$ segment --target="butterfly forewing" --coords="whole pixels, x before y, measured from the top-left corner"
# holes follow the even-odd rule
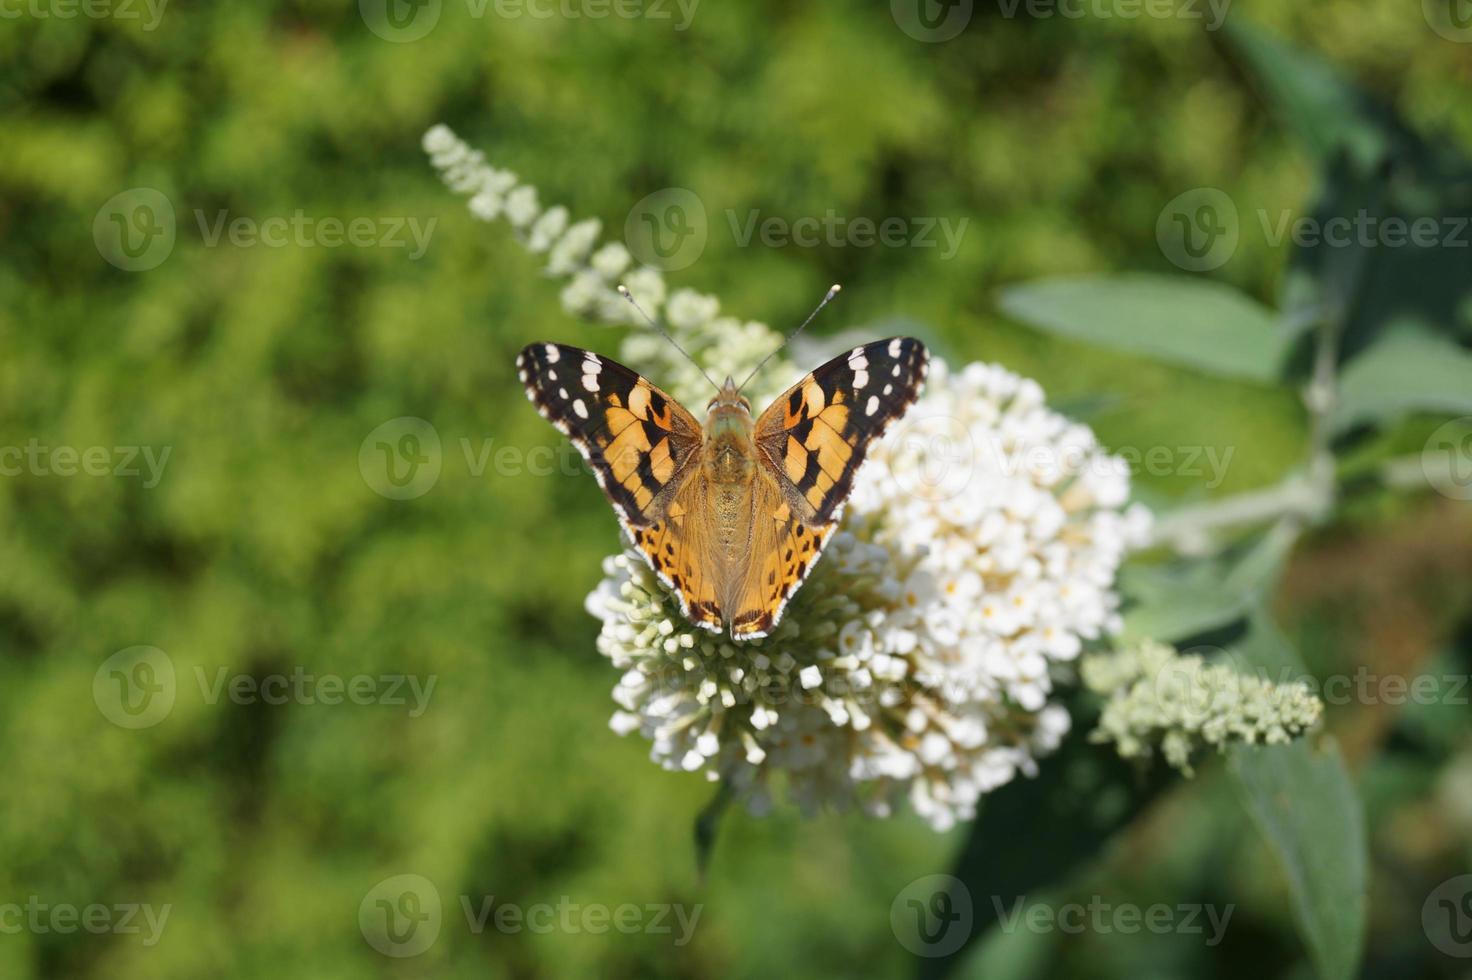
[[[590,464],[604,492],[627,527],[642,527],[658,520],[681,483],[697,465],[703,437],[699,423],[674,400],[631,369],[581,348],[552,344],[532,344],[523,349],[517,360],[518,372],[530,399],[542,414],[569,437]]]
[[[871,444],[917,399],[929,364],[925,345],[912,338],[893,338],[858,347],[829,361],[798,382],[761,414],[756,424],[755,439],[759,459],[775,473],[799,512],[820,526],[836,519],[851,489],[853,479]]]

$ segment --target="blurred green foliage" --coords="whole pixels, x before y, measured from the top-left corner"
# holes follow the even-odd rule
[[[449,0],[426,38],[394,44],[368,30],[359,5],[341,0],[165,7],[154,31],[122,18],[59,17],[56,0],[18,7],[0,36],[0,446],[170,447],[162,480],[25,473],[0,479],[0,731],[9,764],[0,791],[0,902],[170,904],[162,941],[29,930],[0,935],[0,975],[18,977],[363,977],[895,975],[909,965],[889,926],[889,902],[910,880],[946,866],[958,843],[908,819],[728,817],[706,884],[694,875],[689,826],[711,788],[647,764],[643,744],[607,730],[615,672],[595,654],[583,602],[617,536],[591,479],[474,469],[480,452],[556,444],[514,383],[513,351],[536,338],[610,349],[613,337],[567,318],[534,259],[435,183],[418,136],[439,120],[616,237],[632,202],[667,185],[693,189],[712,217],[704,256],[670,281],[718,294],[731,314],[792,324],[833,280],[847,288],[821,330],[910,320],[954,360],[991,359],[1042,381],[1056,401],[1106,399],[1088,419],[1107,445],[1236,447],[1222,486],[1204,489],[1200,475],[1140,473],[1149,500],[1194,499],[1268,484],[1299,458],[1305,430],[1293,393],[1203,376],[1032,332],[996,312],[996,290],[1027,279],[1125,271],[1181,275],[1156,245],[1156,218],[1169,198],[1197,186],[1224,189],[1245,213],[1239,251],[1211,276],[1276,309],[1289,257],[1245,215],[1307,209],[1317,165],[1265,111],[1240,61],[1194,19],[1008,18],[984,4],[956,40],[926,45],[901,32],[883,4],[700,4],[687,31],[653,20],[506,17]],[[1218,949],[1194,936],[995,934],[971,966],[989,976],[1302,975],[1282,878],[1217,774],[1171,797],[1074,889],[1118,902],[1236,902],[1234,927]],[[1424,709],[1339,714],[1358,759],[1383,874],[1372,889],[1371,971],[1452,970],[1420,933],[1421,898],[1472,858],[1466,718]],[[1353,527],[1310,542],[1309,569],[1379,562],[1405,573],[1327,597],[1301,576],[1287,613],[1316,669],[1344,668],[1377,636],[1406,641],[1380,669],[1407,669],[1428,645],[1464,673],[1467,515],[1419,501],[1366,505]],[[1397,108],[1411,125],[1472,147],[1472,47],[1436,35],[1415,5],[1377,0],[1295,7],[1243,0],[1229,12],[1319,54]],[[724,215],[967,216],[971,227],[953,260],[927,248],[740,248]],[[459,895],[521,903],[704,903],[694,941],[676,948],[668,935],[472,933],[459,910]],[[226,674],[413,675],[438,681],[422,717],[401,706],[210,703],[200,682]],[[413,218],[436,222],[423,259],[394,248],[209,245],[204,228],[222,209],[232,217]],[[404,872],[432,879],[448,907],[442,936],[421,958],[391,961],[364,943],[357,908],[377,881]],[[430,419],[443,442],[443,473],[430,493],[409,501],[386,500],[364,482],[357,453],[372,429],[400,415]],[[165,650],[177,675],[174,708],[157,726],[126,731],[97,710],[93,677],[110,654],[140,644]],[[161,191],[177,214],[177,242],[158,268],[130,273],[103,261],[93,231],[104,201],[137,186]],[[1422,567],[1441,570],[1441,590],[1402,596]],[[1400,629],[1356,618],[1367,602]]]

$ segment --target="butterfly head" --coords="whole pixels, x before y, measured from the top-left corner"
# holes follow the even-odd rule
[[[752,411],[750,401],[740,394],[739,388],[732,377],[728,375],[724,384],[719,388],[717,393],[708,403],[708,411],[714,419],[717,412],[741,412],[750,417]]]

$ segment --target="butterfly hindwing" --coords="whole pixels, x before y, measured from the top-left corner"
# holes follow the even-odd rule
[[[705,629],[719,633],[724,629],[723,584],[726,577],[717,559],[718,550],[709,510],[710,491],[703,474],[696,472],[678,489],[662,516],[646,528],[629,529],[632,541],[664,585],[675,593],[686,619]]]
[[[543,343],[526,346],[516,360],[519,376],[537,409],[572,440],[593,469],[601,487],[627,527],[645,527],[659,519],[684,480],[696,468],[703,439],[699,423],[677,402],[631,369],[591,352],[571,346]]]
[[[798,513],[816,527],[835,521],[870,445],[917,399],[928,367],[928,354],[923,344],[912,338],[892,338],[860,346],[827,362],[797,383],[762,413],[754,428],[758,458],[773,471]]]
[[[764,471],[758,477],[754,490],[754,517],[749,560],[740,581],[735,586],[730,621],[733,639],[755,639],[768,635],[777,625],[788,602],[812,569],[838,521],[812,525],[797,515],[774,476]]]

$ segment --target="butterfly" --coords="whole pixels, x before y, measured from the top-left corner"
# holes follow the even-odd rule
[[[592,352],[570,346],[542,342],[526,346],[516,360],[519,377],[538,411],[571,439],[588,463],[632,542],[665,587],[677,595],[683,615],[695,625],[742,641],[766,637],[778,624],[789,600],[808,576],[837,524],[856,474],[870,446],[918,397],[929,362],[925,346],[915,339],[897,336],[851,349],[808,374],[756,417],[730,377],[708,404],[704,428],[688,410],[635,371]]]

